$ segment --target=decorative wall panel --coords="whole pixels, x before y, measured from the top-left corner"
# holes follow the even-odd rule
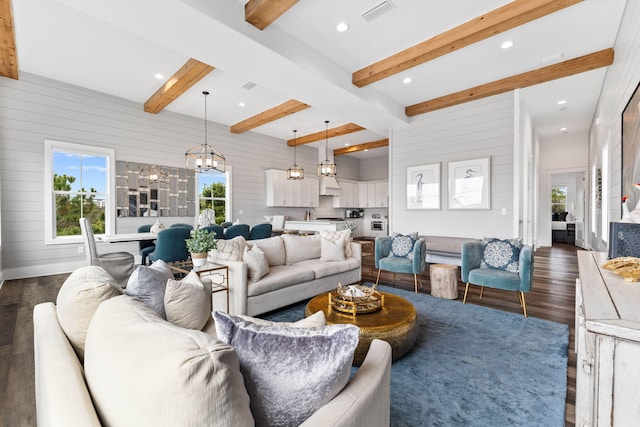
[[[132,162],[116,161],[116,209],[118,217],[175,216],[195,216],[195,173],[184,168],[164,166],[157,166],[159,174],[158,180],[150,180],[147,172],[151,165]]]

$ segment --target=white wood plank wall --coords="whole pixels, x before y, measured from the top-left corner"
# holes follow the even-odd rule
[[[2,223],[2,279],[28,277],[69,271],[84,263],[84,256],[77,252],[81,243],[47,246],[44,242],[44,196],[43,191],[44,139],[87,144],[115,149],[117,160],[151,163],[173,166],[184,166],[184,151],[203,142],[203,120],[164,111],[156,115],[145,113],[141,104],[22,72],[18,81],[4,78],[0,80],[0,164]],[[209,142],[224,154],[233,171],[233,218],[251,224],[259,223],[264,216],[282,213],[303,218],[304,209],[287,209],[267,208],[265,192],[266,180],[264,170],[270,168],[287,169],[293,161],[293,150],[283,141],[249,132],[240,135],[230,134],[228,127],[209,122]],[[299,147],[297,153],[298,164],[311,174],[316,170],[318,155],[316,148]],[[138,225],[149,222],[144,218],[117,219],[117,231],[122,232],[135,231]],[[137,244],[112,244],[99,246],[100,251],[127,250],[137,255]],[[163,218],[164,223],[193,222],[193,218]]]
[[[590,171],[594,164],[601,168],[601,153],[605,144],[609,143],[609,206],[608,215],[602,215],[596,219],[595,227],[597,231],[595,235],[589,230],[585,230],[585,236],[589,241],[591,248],[598,250],[607,250],[607,242],[608,236],[601,235],[601,222],[618,221],[621,217],[621,115],[623,110],[640,81],[640,1],[627,1],[625,10],[614,47],[615,57],[613,65],[608,68],[598,104],[595,112],[590,135]],[[590,196],[594,189],[590,188]]]
[[[393,165],[390,178],[390,231],[404,233],[418,230],[419,234],[477,238],[488,237],[513,238],[514,174],[514,93],[507,93],[432,112],[414,117],[408,126],[394,129],[390,147],[390,160]],[[447,209],[448,185],[448,162],[491,157],[491,210],[455,211]],[[441,163],[441,210],[406,210],[406,167],[436,163]],[[507,208],[507,215],[501,215],[502,208]]]

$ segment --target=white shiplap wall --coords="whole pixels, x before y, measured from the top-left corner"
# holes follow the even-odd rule
[[[603,149],[608,143],[609,161],[609,184],[608,199],[609,210],[602,215],[598,215],[594,218],[596,233],[586,230],[585,236],[589,241],[590,247],[596,250],[606,250],[608,236],[601,233],[602,222],[617,221],[621,218],[621,115],[623,110],[640,81],[640,1],[627,1],[626,7],[614,47],[615,55],[614,63],[608,67],[600,98],[597,105],[590,133],[590,170],[593,165],[601,167],[601,154]],[[593,194],[591,186],[588,194]]]
[[[145,113],[141,104],[21,72],[20,80],[0,79],[0,165],[2,221],[2,275],[4,279],[35,276],[69,271],[84,263],[84,255],[78,254],[79,244],[46,246],[44,242],[44,196],[43,192],[44,140],[48,139],[113,148],[118,160],[152,163],[180,167],[184,165],[184,151],[203,142],[203,120],[163,111],[156,115]],[[232,218],[251,224],[259,223],[264,216],[281,213],[302,218],[304,209],[266,208],[266,181],[265,168],[287,169],[293,161],[293,150],[283,141],[249,132],[239,135],[231,134],[226,126],[209,123],[209,142],[224,154],[233,172]],[[306,171],[315,171],[318,160],[317,150],[309,147],[298,147],[298,162]],[[117,219],[117,232],[130,232],[150,220],[142,218]],[[99,251],[127,250],[137,254],[137,243],[102,245]],[[194,222],[193,218],[162,218],[163,223]]]
[[[388,179],[389,175],[389,156],[383,156],[360,160],[360,172],[359,181],[371,181]]]
[[[489,237],[513,238],[514,174],[514,93],[507,93],[424,114],[413,118],[409,126],[393,129],[390,152],[392,166],[390,180],[390,231],[405,233],[418,230],[419,234],[478,238]],[[448,162],[491,157],[491,210],[463,211],[447,210],[447,190]],[[406,210],[406,167],[435,163],[441,162],[441,211]],[[500,215],[503,208],[507,209],[507,215]]]

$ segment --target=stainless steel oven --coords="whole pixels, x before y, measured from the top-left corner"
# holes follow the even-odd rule
[[[378,220],[372,220],[371,223],[371,230],[374,231],[384,231],[385,227],[384,225],[384,221]]]

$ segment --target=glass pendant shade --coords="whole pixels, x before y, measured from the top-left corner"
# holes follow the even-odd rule
[[[198,172],[204,172],[216,170],[221,172],[225,172],[225,157],[208,144],[207,137],[207,102],[206,98],[209,93],[210,92],[204,91],[202,92],[205,96],[205,110],[204,115],[205,133],[204,144],[192,148],[185,153],[186,168]]]
[[[296,152],[296,146],[297,148],[296,140],[296,136],[297,130],[293,130],[294,134],[294,163],[287,171],[287,180],[300,180],[304,179],[304,172],[303,168],[297,165]]]
[[[325,123],[326,130],[325,131],[325,155],[326,159],[320,162],[318,166],[318,176],[336,176],[337,172],[337,168],[335,164],[328,159],[328,126],[329,122],[328,119]]]

